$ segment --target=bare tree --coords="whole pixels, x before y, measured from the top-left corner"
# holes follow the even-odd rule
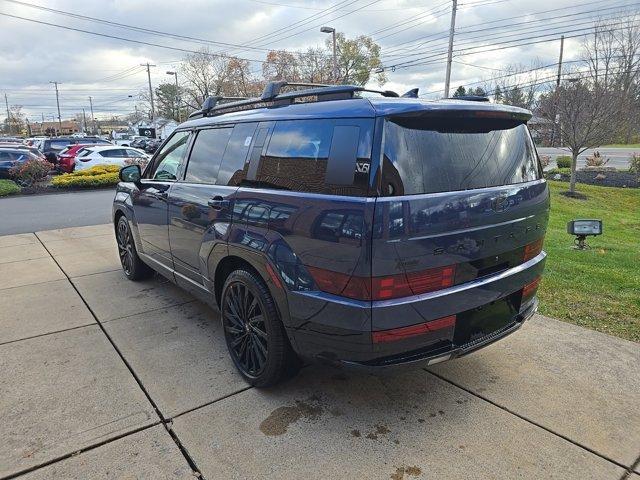
[[[571,194],[575,193],[577,157],[589,148],[593,148],[611,142],[618,130],[620,123],[620,114],[621,97],[617,91],[587,78],[563,84],[558,88],[541,98],[540,111],[544,117],[551,119],[557,118],[560,132],[564,144],[570,149],[572,156],[570,187]]]

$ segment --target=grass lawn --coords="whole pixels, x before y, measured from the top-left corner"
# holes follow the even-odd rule
[[[544,248],[548,254],[545,271],[539,292],[541,314],[637,342],[640,342],[640,189],[611,188],[577,184],[577,190],[588,196],[587,200],[571,199],[559,194],[568,189],[568,183],[549,181],[552,205],[549,226],[546,236]],[[573,239],[566,231],[566,222],[576,218],[597,218],[603,220],[603,235],[589,238],[590,250],[580,251],[573,249]]]

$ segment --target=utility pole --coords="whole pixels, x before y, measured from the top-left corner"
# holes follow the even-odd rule
[[[175,103],[176,101],[176,117],[179,124],[181,121],[181,117],[180,106],[181,100],[179,90],[179,86],[177,76],[177,71],[166,71],[167,75],[173,75],[175,80],[176,94]],[[243,84],[244,82],[244,76],[243,78]],[[241,72],[242,74],[242,69]]]
[[[154,102],[153,93],[150,75],[150,67],[154,67],[157,65],[150,64],[147,62],[146,64],[142,64],[140,65],[146,67],[148,76],[148,82],[150,99],[151,109],[151,124],[153,124],[155,119],[155,113]]]
[[[58,115],[59,131],[59,135],[62,131],[61,115],[60,110],[59,97],[58,86],[59,82],[55,81],[51,81],[48,83],[54,84],[55,88],[56,95],[57,109]]]
[[[6,93],[4,94],[5,100],[6,109],[7,115],[7,126],[9,131],[9,135],[11,135],[12,131],[12,127],[11,120],[10,112],[8,102],[7,94]]]
[[[557,110],[559,90],[561,79],[563,57],[564,39],[564,35],[562,35],[560,41],[560,49],[558,67],[557,77],[556,82],[556,90],[554,106],[554,114],[552,134],[551,141],[551,146],[555,146],[556,130],[560,129],[559,128],[559,122]]]
[[[451,20],[449,36],[449,41],[447,62],[444,95],[445,98],[449,97],[452,60],[453,45],[454,39],[455,24],[457,5],[457,0],[453,0],[452,7]]]
[[[91,96],[87,97],[89,98],[90,107],[93,130],[92,133],[95,135],[97,132],[95,118],[93,110],[92,98]]]
[[[87,121],[86,116],[85,109],[83,106],[82,110],[83,114],[83,118],[84,128],[83,130],[86,134],[87,130]]]

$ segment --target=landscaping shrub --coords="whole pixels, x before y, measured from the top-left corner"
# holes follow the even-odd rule
[[[629,164],[630,162],[629,172],[634,174],[639,177],[640,177],[640,154],[636,153],[632,153],[630,157]]]
[[[572,169],[568,168],[553,168],[549,170],[546,173],[550,175],[558,174],[565,175],[570,175]]]
[[[0,197],[18,193],[21,191],[21,187],[12,180],[0,179]]]
[[[586,166],[589,167],[600,167],[605,165],[611,160],[608,158],[605,160],[601,155],[599,151],[595,151],[593,155],[586,158]]]
[[[558,169],[559,168],[570,168],[571,166],[572,161],[572,157],[567,155],[565,155],[557,157],[556,161]]]
[[[90,188],[103,187],[115,185],[119,182],[119,177],[118,173],[120,168],[115,165],[99,165],[88,169],[58,176],[52,180],[52,185],[57,188]]]
[[[33,158],[13,168],[11,171],[14,181],[20,185],[30,187],[39,182],[47,178],[49,172],[53,169],[53,165],[45,160]]]
[[[549,165],[550,161],[550,156],[548,155],[539,155],[539,157],[542,167],[545,168]]]

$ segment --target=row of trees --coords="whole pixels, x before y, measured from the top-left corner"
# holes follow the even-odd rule
[[[316,47],[298,52],[275,50],[268,52],[259,70],[253,69],[250,62],[239,57],[215,54],[207,49],[189,55],[183,60],[179,72],[180,86],[176,87],[175,83],[163,83],[154,90],[157,114],[166,118],[184,119],[188,112],[198,109],[204,100],[211,95],[247,97],[260,95],[267,81],[285,80],[297,82],[322,83],[346,83],[364,85],[373,78],[380,86],[387,81],[385,73],[372,73],[382,66],[379,47],[370,37],[362,36],[351,39],[338,32],[336,39],[337,72],[333,68],[333,47],[330,39],[321,47]],[[148,92],[140,92],[140,109],[147,113],[149,109]]]

